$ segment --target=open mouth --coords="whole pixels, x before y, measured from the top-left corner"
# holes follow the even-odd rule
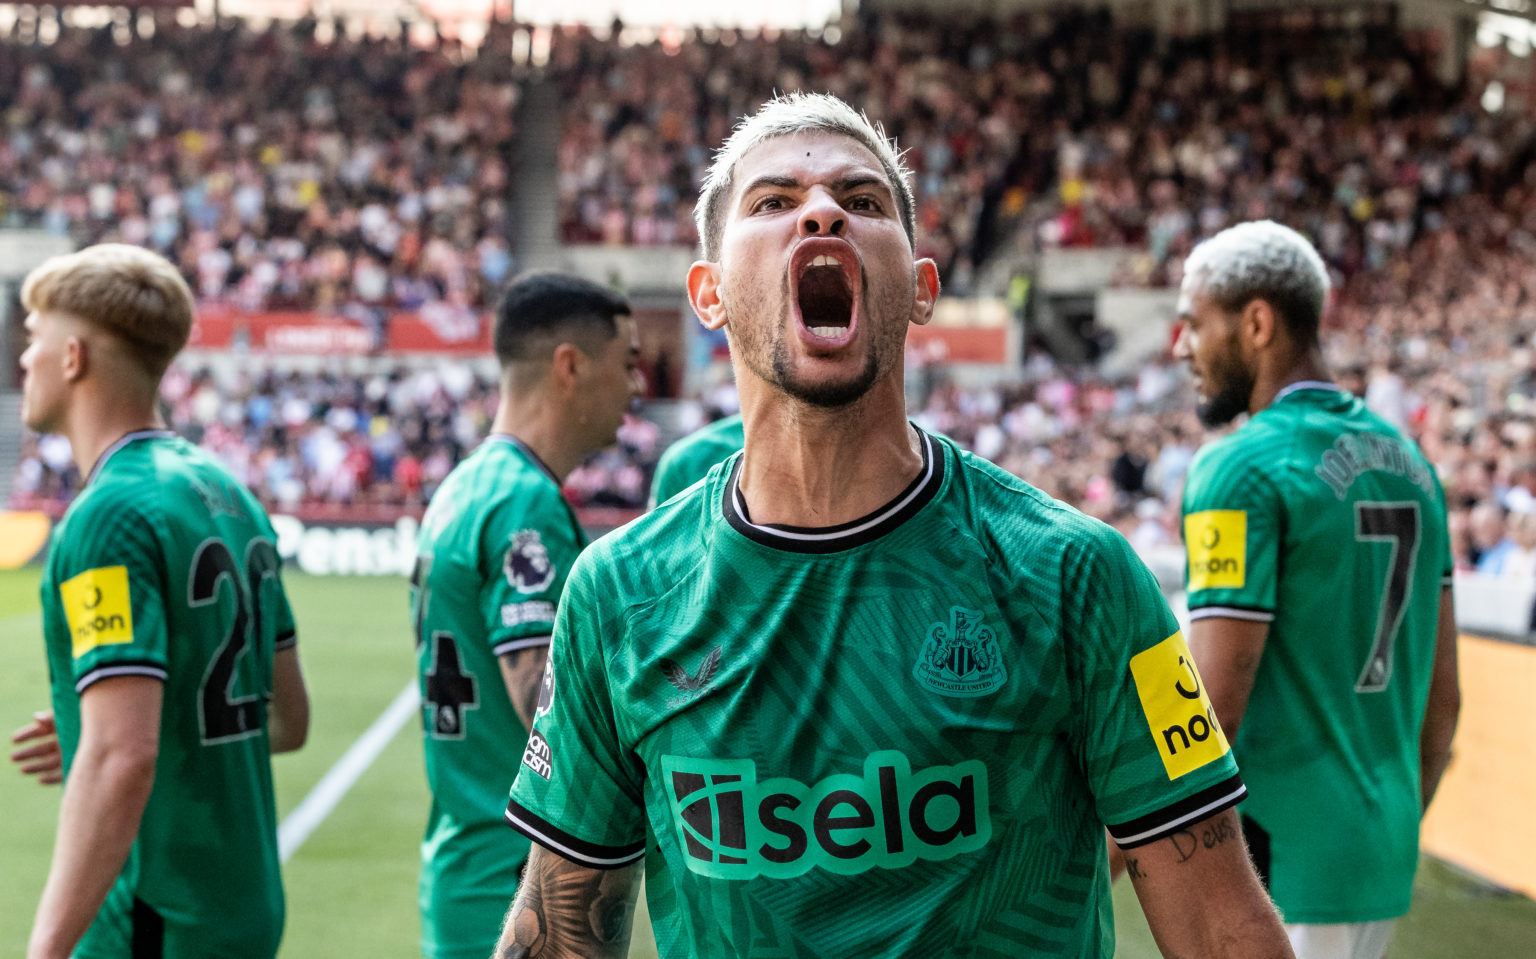
[[[856,325],[858,265],[856,255],[850,245],[841,240],[817,238],[803,241],[792,260],[795,301],[801,326],[812,341],[820,341],[827,345],[839,345],[849,340]]]

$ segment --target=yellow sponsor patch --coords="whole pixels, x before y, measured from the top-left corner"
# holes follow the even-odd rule
[[[1177,632],[1160,643],[1131,658],[1130,666],[1145,717],[1170,781],[1227,754],[1229,745],[1214,715],[1214,711],[1182,634]]]
[[[128,572],[124,565],[87,570],[62,583],[59,588],[66,617],[71,632],[73,657],[78,658],[100,646],[127,643],[133,639],[133,629]]]
[[[1188,556],[1188,590],[1192,592],[1212,588],[1240,588],[1245,585],[1247,516],[1244,510],[1207,510],[1186,515],[1184,522],[1184,533]]]

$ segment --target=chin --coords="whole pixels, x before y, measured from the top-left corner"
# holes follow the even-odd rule
[[[852,405],[869,393],[876,379],[873,366],[851,376],[810,381],[789,378],[781,379],[780,385],[782,390],[791,397],[809,405],[826,409],[837,409]]]

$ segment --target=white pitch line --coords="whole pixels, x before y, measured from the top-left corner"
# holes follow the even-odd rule
[[[350,789],[399,731],[415,714],[419,706],[418,684],[414,679],[401,691],[384,711],[333,766],[278,826],[280,861],[285,864],[335,808]]]

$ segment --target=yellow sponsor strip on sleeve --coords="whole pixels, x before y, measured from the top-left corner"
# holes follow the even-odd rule
[[[1188,514],[1183,522],[1188,561],[1188,590],[1192,592],[1211,588],[1242,588],[1246,581],[1246,549],[1247,513],[1241,510],[1207,510]]]
[[[1182,633],[1177,632],[1163,641],[1131,658],[1130,667],[1146,720],[1170,780],[1176,779],[1226,754],[1230,747],[1218,722]]]
[[[127,566],[118,565],[87,570],[62,583],[59,590],[72,638],[72,655],[77,659],[97,647],[131,642],[133,638],[132,609]]]

